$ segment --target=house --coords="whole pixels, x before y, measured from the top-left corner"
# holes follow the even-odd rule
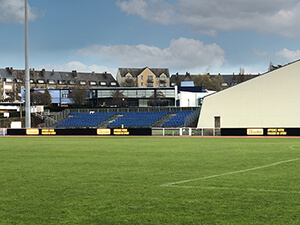
[[[118,69],[116,78],[118,83],[122,86],[129,87],[169,87],[169,69],[165,68],[152,68],[146,67],[144,68],[120,68]]]
[[[238,75],[232,74],[209,74],[208,72],[207,76],[208,75],[210,79],[216,78],[219,76],[223,79],[219,79],[221,87],[224,88],[230,87],[247,80],[251,79],[260,75],[261,74],[236,74]],[[198,75],[191,75],[191,74],[187,72],[186,74],[180,74],[178,73],[171,75],[170,82],[170,86],[181,86],[181,82],[186,81],[194,81],[194,82],[197,87],[197,83],[196,80]]]
[[[34,68],[30,70],[30,89],[41,89],[45,88],[52,89],[65,89],[69,90],[75,87],[89,88],[92,87],[118,87],[119,85],[111,74],[106,72],[102,73],[86,73],[78,72],[75,70],[71,72],[46,71],[45,69],[39,70],[35,70]],[[25,85],[25,70],[16,70],[11,67],[8,67],[4,69],[0,69],[0,100],[8,99],[15,100],[19,100],[21,96],[21,90]]]

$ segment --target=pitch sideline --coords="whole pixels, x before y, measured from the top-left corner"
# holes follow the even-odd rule
[[[182,184],[195,181],[209,179],[223,176],[235,174],[247,172],[257,170],[274,166],[287,163],[294,162],[300,160],[300,158],[295,158],[297,159],[293,159],[277,162],[257,167],[247,169],[243,170],[234,171],[225,173],[208,176],[192,179],[179,181],[175,182],[168,183],[160,185],[160,186],[165,187],[172,186],[180,184]],[[181,185],[180,187],[182,187]]]

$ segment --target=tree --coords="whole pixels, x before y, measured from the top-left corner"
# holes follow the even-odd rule
[[[125,79],[125,81],[120,85],[123,87],[136,87],[136,83],[134,79],[130,78],[131,79]]]
[[[222,88],[223,79],[221,75],[215,76],[210,76],[207,74],[203,75],[198,75],[193,78],[195,86],[200,86],[204,89],[216,91],[220,91]]]
[[[36,105],[41,105],[50,106],[52,102],[51,96],[47,88],[44,92],[36,91],[31,92],[30,95],[31,102],[35,104]]]
[[[87,93],[86,89],[77,85],[78,86],[76,86],[71,90],[70,97],[73,101],[74,103],[74,105],[81,106],[86,104],[87,94]]]
[[[127,104],[127,98],[123,93],[122,91],[116,90],[114,91],[113,91],[111,96],[112,98],[112,104],[118,106],[123,106]]]
[[[166,103],[165,95],[160,91],[158,89],[157,91],[153,91],[155,92],[149,97],[149,105],[154,106],[158,106],[165,105]]]

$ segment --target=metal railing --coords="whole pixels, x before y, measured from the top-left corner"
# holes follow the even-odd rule
[[[180,128],[176,127],[172,128],[168,128],[154,127],[156,128],[152,128],[152,135],[155,136],[220,136],[221,134],[221,132],[219,128],[200,128],[182,127]]]

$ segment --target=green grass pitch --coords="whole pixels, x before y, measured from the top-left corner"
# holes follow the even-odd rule
[[[240,224],[300,224],[300,139],[262,138],[214,138],[132,137],[2,137],[0,143],[0,224]]]

